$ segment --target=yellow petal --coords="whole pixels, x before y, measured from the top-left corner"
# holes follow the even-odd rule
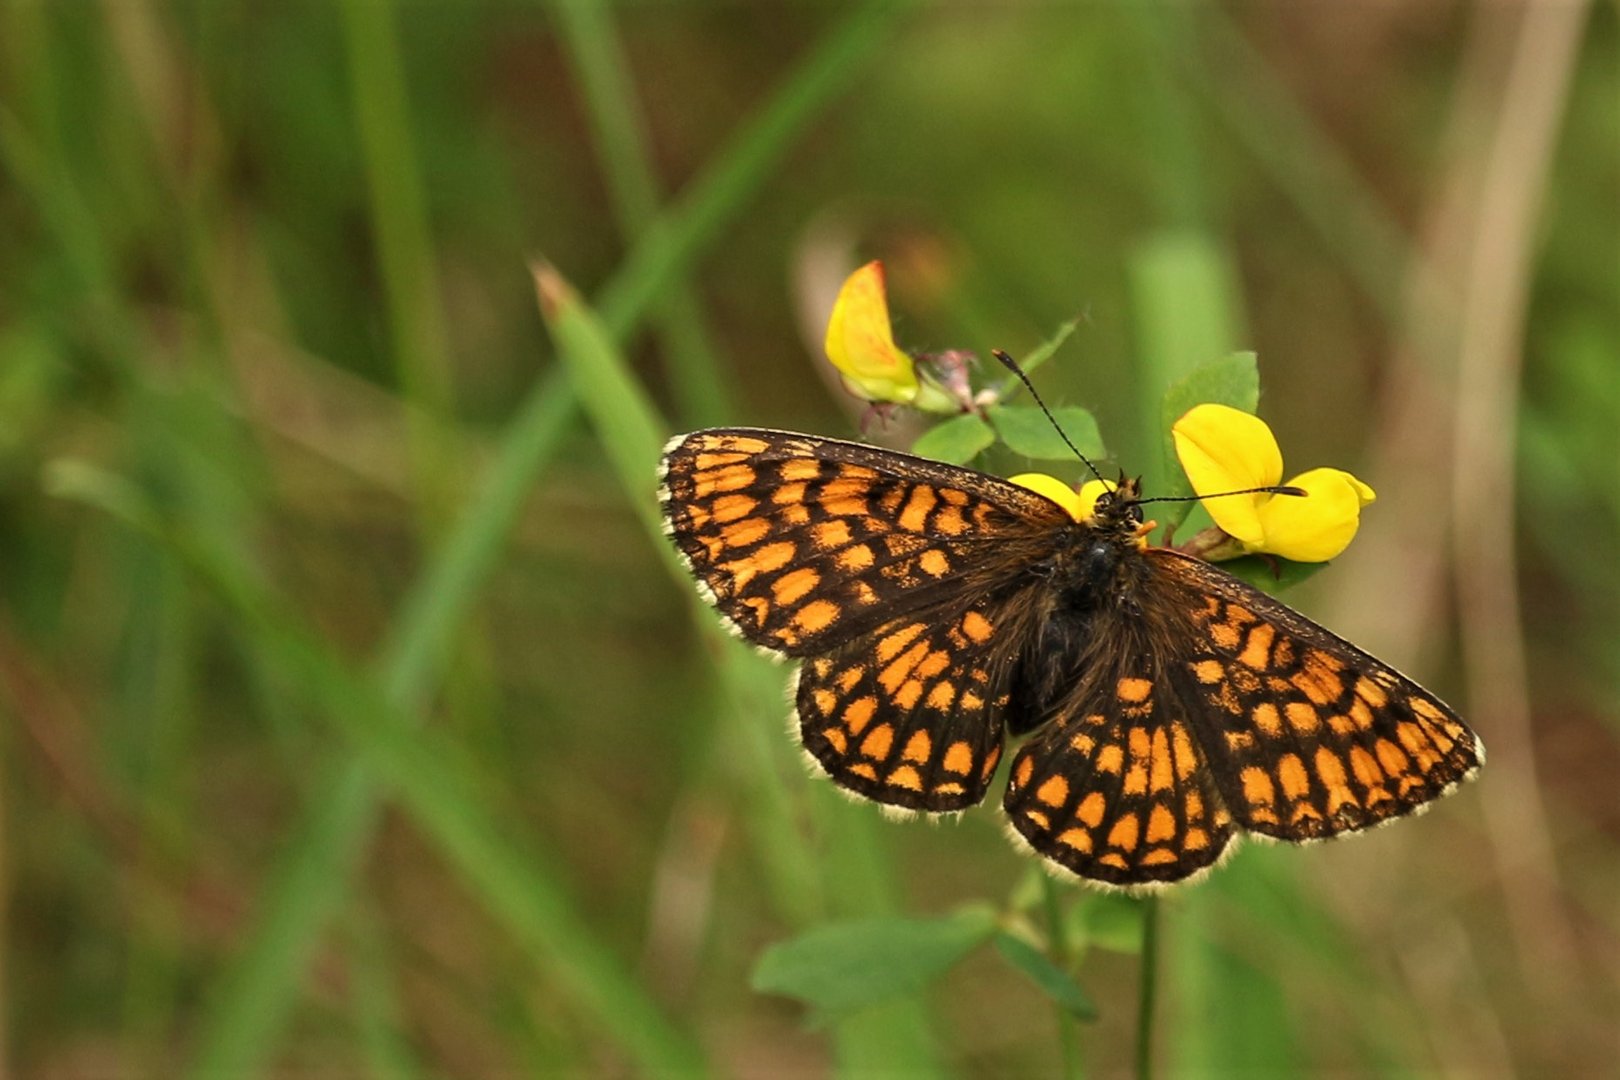
[[[1177,455],[1196,494],[1204,496],[1279,483],[1282,473],[1281,451],[1269,427],[1257,417],[1225,405],[1208,403],[1195,406],[1172,425],[1172,435]],[[1211,498],[1203,504],[1218,526],[1250,547],[1260,544],[1264,536],[1257,510],[1269,495],[1240,495]]]
[[[826,354],[852,392],[869,401],[909,403],[917,394],[918,383],[912,359],[897,347],[893,340],[881,262],[873,261],[855,271],[844,283],[830,315],[825,344]]]
[[[1027,488],[1057,503],[1078,521],[1087,521],[1093,516],[1096,500],[1105,491],[1115,490],[1117,485],[1111,481],[1093,480],[1087,482],[1077,491],[1064,482],[1047,474],[1035,473],[1025,473],[1011,477],[1010,482]]]
[[[1265,535],[1257,548],[1295,561],[1320,562],[1334,558],[1346,548],[1358,530],[1360,508],[1375,499],[1372,489],[1349,473],[1333,468],[1317,468],[1288,481],[1308,493],[1303,497],[1280,495],[1267,497],[1257,512]]]
[[[1044,496],[1062,507],[1077,520],[1082,520],[1082,494],[1075,491],[1071,486],[1052,476],[1040,473],[1022,473],[1009,478],[1010,482],[1026,488]],[[1085,506],[1085,517],[1090,515],[1090,503]],[[1091,502],[1096,501],[1093,494]]]

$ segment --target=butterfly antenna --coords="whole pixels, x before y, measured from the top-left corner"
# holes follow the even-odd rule
[[[1066,445],[1086,466],[1099,481],[1104,479],[1096,467],[1075,445],[1063,430],[1034,387],[1026,374],[1016,360],[1003,350],[993,348],[992,355],[1013,374],[1018,378]]]
[[[1303,497],[1309,495],[1305,489],[1290,485],[1271,485],[1203,495],[1180,496],[1176,497],[1164,496],[1134,500],[1137,505],[1162,502],[1180,502],[1201,501],[1228,496],[1258,493],[1267,493]]]

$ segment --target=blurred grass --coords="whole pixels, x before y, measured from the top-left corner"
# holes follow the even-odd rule
[[[1004,893],[1022,870],[982,811],[947,831],[891,826],[803,778],[781,724],[780,673],[716,634],[654,534],[651,463],[667,430],[721,421],[792,425],[846,435],[796,339],[785,291],[807,222],[835,217],[938,301],[900,314],[906,345],[1014,348],[1089,313],[1043,378],[1048,397],[1093,408],[1123,466],[1161,478],[1159,392],[1192,364],[1252,346],[1290,462],[1344,464],[1383,451],[1370,391],[1398,374],[1386,352],[1408,329],[1412,275],[1439,274],[1416,242],[1434,154],[1473,11],[1344,10],[1310,20],[1266,7],[1177,19],[1136,7],[641,8],[561,1],[535,7],[117,5],[96,11],[22,2],[0,11],[0,559],[0,716],[4,716],[5,1068],[19,1075],[325,1070],[401,1074],[616,1070],[1039,1072],[1074,1056],[1099,1073],[1129,1061],[1136,960],[1085,954],[1079,976],[1103,1014],[1068,1047],[1031,987],[965,970],[924,995],[839,1023],[825,1047],[783,1003],[749,994],[746,975],[765,944],[836,916],[925,913]],[[1519,428],[1526,625],[1538,742],[1569,895],[1558,909],[1589,953],[1530,1009],[1502,930],[1504,879],[1477,859],[1485,781],[1422,821],[1329,849],[1247,851],[1208,883],[1164,902],[1158,1056],[1180,1069],[1593,1071],[1614,1060],[1611,887],[1620,879],[1620,825],[1601,793],[1617,759],[1614,438],[1620,276],[1612,233],[1617,28],[1613,9],[1595,7],[1574,83],[1536,262]],[[524,265],[538,254],[584,288],[543,356]],[[1461,686],[1444,617],[1425,627],[1435,688]],[[97,509],[45,497],[39,477],[70,481]]]

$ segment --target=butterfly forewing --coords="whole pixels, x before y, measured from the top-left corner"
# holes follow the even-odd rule
[[[1211,565],[1170,551],[1149,551],[1165,580],[1178,582],[1190,619],[1186,654],[1172,674],[1187,695],[1202,698],[1198,729],[1214,774],[1236,818],[1245,829],[1286,840],[1308,840],[1364,828],[1410,812],[1443,795],[1478,770],[1483,754],[1476,738],[1449,707],[1413,681],[1263,593]]]
[[[992,586],[996,539],[1062,523],[1062,511],[1043,497],[993,477],[863,445],[764,430],[738,429],[698,432],[675,440],[666,451],[662,493],[667,529],[716,606],[745,639],[789,656],[814,656],[863,635],[902,614],[944,604],[960,608],[970,592]]]

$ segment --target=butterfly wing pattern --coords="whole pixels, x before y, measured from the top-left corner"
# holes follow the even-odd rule
[[[1446,705],[1407,678],[1216,566],[1141,542],[1140,510],[1124,497],[1080,523],[1045,497],[994,476],[860,444],[760,429],[716,429],[678,437],[665,449],[660,490],[666,528],[707,598],[736,633],[768,653],[803,660],[793,692],[804,749],[837,784],[889,807],[926,812],[960,811],[983,800],[1009,736],[1030,735],[1013,759],[1004,804],[1013,836],[1053,863],[1095,884],[1140,889],[1175,883],[1207,870],[1244,832],[1299,842],[1357,830],[1418,810],[1472,775],[1484,757],[1477,739]]]

